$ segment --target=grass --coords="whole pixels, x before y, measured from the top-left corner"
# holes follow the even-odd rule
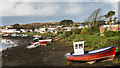
[[[114,58],[113,63],[117,64],[120,63],[120,59],[115,59]]]
[[[120,42],[119,37],[120,39],[120,36],[106,37],[102,36],[90,35],[84,35],[78,34],[76,35],[72,34],[72,35],[68,37],[65,39],[63,40],[67,43],[72,43],[74,41],[85,41],[85,46],[87,46],[86,50],[90,50],[97,49],[109,46],[116,45],[117,45],[117,50],[115,51],[119,51],[119,48],[120,44],[117,42]]]

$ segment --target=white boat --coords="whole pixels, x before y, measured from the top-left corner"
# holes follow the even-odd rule
[[[33,37],[41,37],[43,36],[37,35],[33,35]]]
[[[39,44],[32,44],[34,45],[30,45],[25,48],[29,49],[35,48],[41,45]]]
[[[19,36],[16,34],[11,34],[12,38],[13,37]]]
[[[52,42],[52,39],[46,39],[42,40],[38,40],[41,42],[43,41]]]
[[[22,37],[28,37],[28,35],[23,34]]]

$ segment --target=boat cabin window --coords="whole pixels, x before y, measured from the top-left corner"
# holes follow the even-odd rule
[[[75,49],[78,49],[78,45],[76,43],[75,45]]]
[[[79,48],[81,49],[82,48],[82,44],[79,44]]]

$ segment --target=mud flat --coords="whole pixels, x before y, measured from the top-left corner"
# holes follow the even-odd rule
[[[24,38],[20,37],[13,38],[11,37],[5,37],[3,38],[8,38],[14,40],[18,40],[18,46],[7,49],[2,51],[2,64],[3,68],[5,66],[67,66],[67,61],[65,55],[65,53],[72,51],[72,45],[69,44],[64,42],[64,41],[61,40],[52,42],[46,46],[34,48],[35,49],[25,49],[26,45],[28,45],[33,38],[31,37]],[[112,61],[109,61],[105,62],[98,62],[94,64],[92,64],[92,65],[80,62],[72,62],[71,66],[116,66]],[[120,57],[119,55],[118,57]]]

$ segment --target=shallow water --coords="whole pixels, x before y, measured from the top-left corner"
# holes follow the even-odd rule
[[[8,40],[12,42],[8,43],[5,41],[9,39],[4,39],[0,38],[0,51],[5,50],[5,49],[17,46],[18,45],[14,44],[16,43],[10,40]],[[10,44],[11,43],[13,44]]]
[[[12,40],[8,39],[4,39],[0,37],[0,68],[1,68],[2,64],[2,50],[6,50],[5,49],[17,46],[16,42],[18,41],[14,41],[14,43]],[[9,42],[5,41],[7,40],[11,42]]]

